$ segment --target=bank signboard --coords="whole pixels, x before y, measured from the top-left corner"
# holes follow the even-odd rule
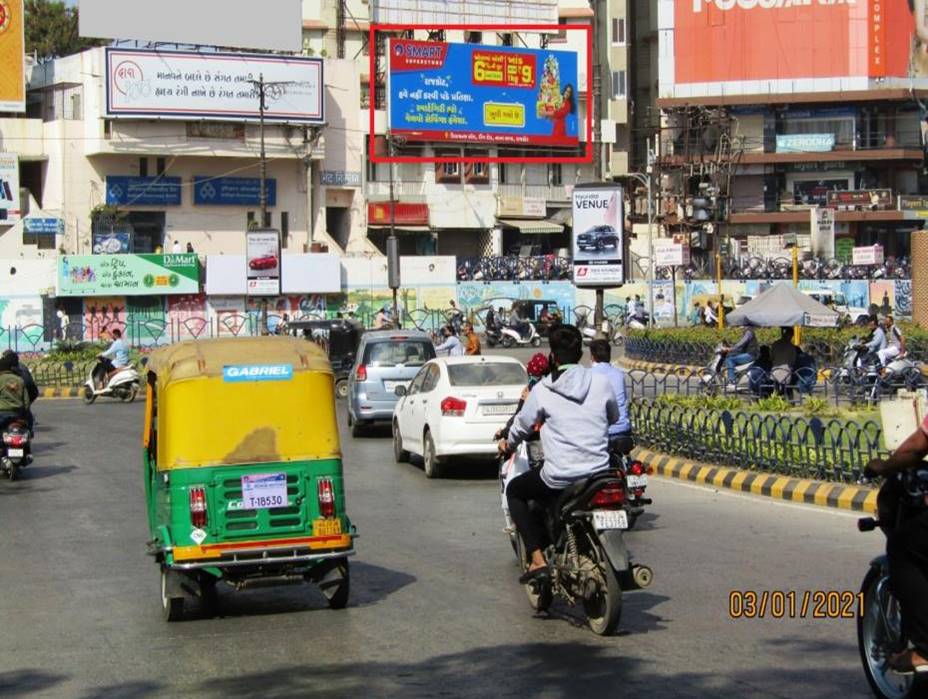
[[[245,206],[260,206],[260,200],[261,182],[260,178],[194,176],[194,205],[222,205]],[[267,178],[265,182],[267,201],[267,205],[271,207],[276,206],[277,183],[275,178]]]
[[[106,201],[107,205],[138,206],[181,206],[182,181],[181,177],[170,177],[106,176]]]
[[[142,295],[149,296],[183,294],[198,294],[200,290],[200,269],[197,254],[147,254],[141,255],[113,254],[109,255],[68,255],[59,257],[57,295],[62,296],[127,296]]]
[[[575,188],[573,194],[573,280],[576,287],[620,287],[625,281],[624,256],[624,234],[623,191],[621,187],[605,185],[581,186]]]
[[[469,44],[391,39],[388,48],[388,119],[390,132],[410,140],[575,147],[579,144],[578,95],[578,61],[576,52]]]
[[[256,87],[252,82],[262,75],[267,86],[264,118],[268,121],[315,124],[325,122],[323,61],[317,58],[263,54],[229,53],[210,53],[106,48],[106,116],[111,118],[210,119],[214,120],[257,121],[259,117],[259,101]]]

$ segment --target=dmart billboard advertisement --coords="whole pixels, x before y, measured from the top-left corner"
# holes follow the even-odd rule
[[[58,265],[58,296],[113,296],[199,294],[199,262],[196,254],[168,254],[122,255],[111,255],[61,256]]]
[[[686,98],[740,94],[812,92],[839,92],[848,89],[848,79],[858,79],[854,86],[866,90],[869,80],[879,78],[928,78],[928,24],[925,20],[925,1],[919,0],[662,0],[659,7],[661,98]]]
[[[575,52],[395,39],[389,41],[388,105],[389,127],[392,133],[411,140],[574,147],[579,144],[578,95],[578,60]]]

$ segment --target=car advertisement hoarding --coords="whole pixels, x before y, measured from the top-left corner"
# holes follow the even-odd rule
[[[252,81],[262,75],[265,82],[266,106],[263,117],[268,121],[316,124],[325,123],[323,60],[309,57],[232,53],[206,53],[106,48],[106,116],[113,118],[211,119],[216,120],[259,121],[259,93]]]
[[[576,287],[610,287],[621,286],[625,281],[624,258],[624,235],[623,192],[622,187],[604,185],[592,187],[577,186],[573,193],[573,280]]]
[[[60,256],[58,266],[58,283],[57,292],[59,296],[113,296],[199,294],[200,270],[198,257],[194,254],[168,254],[122,255],[106,255]]]
[[[576,147],[579,143],[578,94],[578,61],[576,52],[396,39],[389,40],[388,119],[391,133],[411,140],[449,142]]]
[[[280,294],[281,263],[280,258],[280,236],[279,231],[270,229],[259,229],[246,232],[246,272],[247,296],[276,296]]]
[[[924,11],[922,1],[890,0],[871,2],[860,0],[662,0],[659,11],[661,64],[660,69],[661,98],[680,98],[767,93],[836,92],[849,89],[866,89],[869,79],[893,77],[928,77],[928,54],[925,50],[928,32],[916,31],[915,13]]]
[[[19,165],[18,156],[14,153],[0,153],[0,225],[14,223],[21,219],[20,187],[19,182]]]
[[[0,0],[0,66],[4,66],[0,73],[0,112],[25,112],[25,62],[24,19],[24,0]]]

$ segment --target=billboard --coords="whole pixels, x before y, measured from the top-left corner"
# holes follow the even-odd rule
[[[25,112],[25,75],[24,6],[23,0],[0,0],[0,64],[4,68],[0,73],[0,112]]]
[[[660,97],[675,98],[769,93],[834,92],[851,89],[866,89],[871,79],[888,78],[928,77],[927,33],[917,32],[911,0],[881,0],[875,3],[864,0],[678,0],[673,2],[661,1],[659,10],[660,36]]]
[[[133,255],[106,255],[60,256],[58,266],[58,296],[115,296],[185,294],[199,294],[199,261],[196,254],[161,255],[157,254]]]
[[[106,116],[114,118],[161,118],[168,119],[259,120],[259,102],[257,90],[251,82],[262,75],[266,83],[277,83],[266,87],[266,121],[317,124],[324,123],[323,59],[305,57],[231,53],[208,53],[106,48]]]
[[[624,238],[623,189],[617,185],[576,186],[573,193],[573,280],[576,287],[610,287],[621,286],[625,281],[624,262]]]
[[[578,60],[575,52],[399,39],[391,39],[389,43],[388,92],[388,123],[391,133],[409,140],[576,147],[579,143],[578,94]]]
[[[280,294],[281,265],[280,254],[280,235],[278,231],[269,229],[258,229],[246,232],[246,276],[247,296],[276,296]]]
[[[558,24],[558,0],[373,0],[371,7],[372,20],[376,23],[412,25],[475,25],[496,23],[515,24]]]
[[[230,12],[228,0],[160,0],[156,3],[146,0],[119,0],[119,11],[114,11],[114,0],[80,0],[79,33],[82,37],[121,39],[132,39],[157,42],[220,46],[298,52],[302,51],[302,4],[300,0],[274,0],[252,7],[250,11]]]
[[[0,225],[14,223],[21,219],[21,212],[18,155],[11,153],[0,153]]]

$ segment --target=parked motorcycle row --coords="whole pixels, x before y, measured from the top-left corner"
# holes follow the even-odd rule
[[[814,258],[799,261],[798,276],[803,280],[856,280],[911,279],[911,264],[907,258],[890,258],[881,265],[854,265],[834,259]],[[749,280],[771,280],[793,279],[793,261],[787,257],[777,257],[767,258],[756,256],[738,258],[726,259],[723,263],[723,276],[727,279],[744,281]],[[678,276],[687,281],[715,277],[707,262],[702,264],[695,261],[685,268],[677,270]],[[672,279],[672,269],[668,267],[656,267],[655,277],[661,280]]]

